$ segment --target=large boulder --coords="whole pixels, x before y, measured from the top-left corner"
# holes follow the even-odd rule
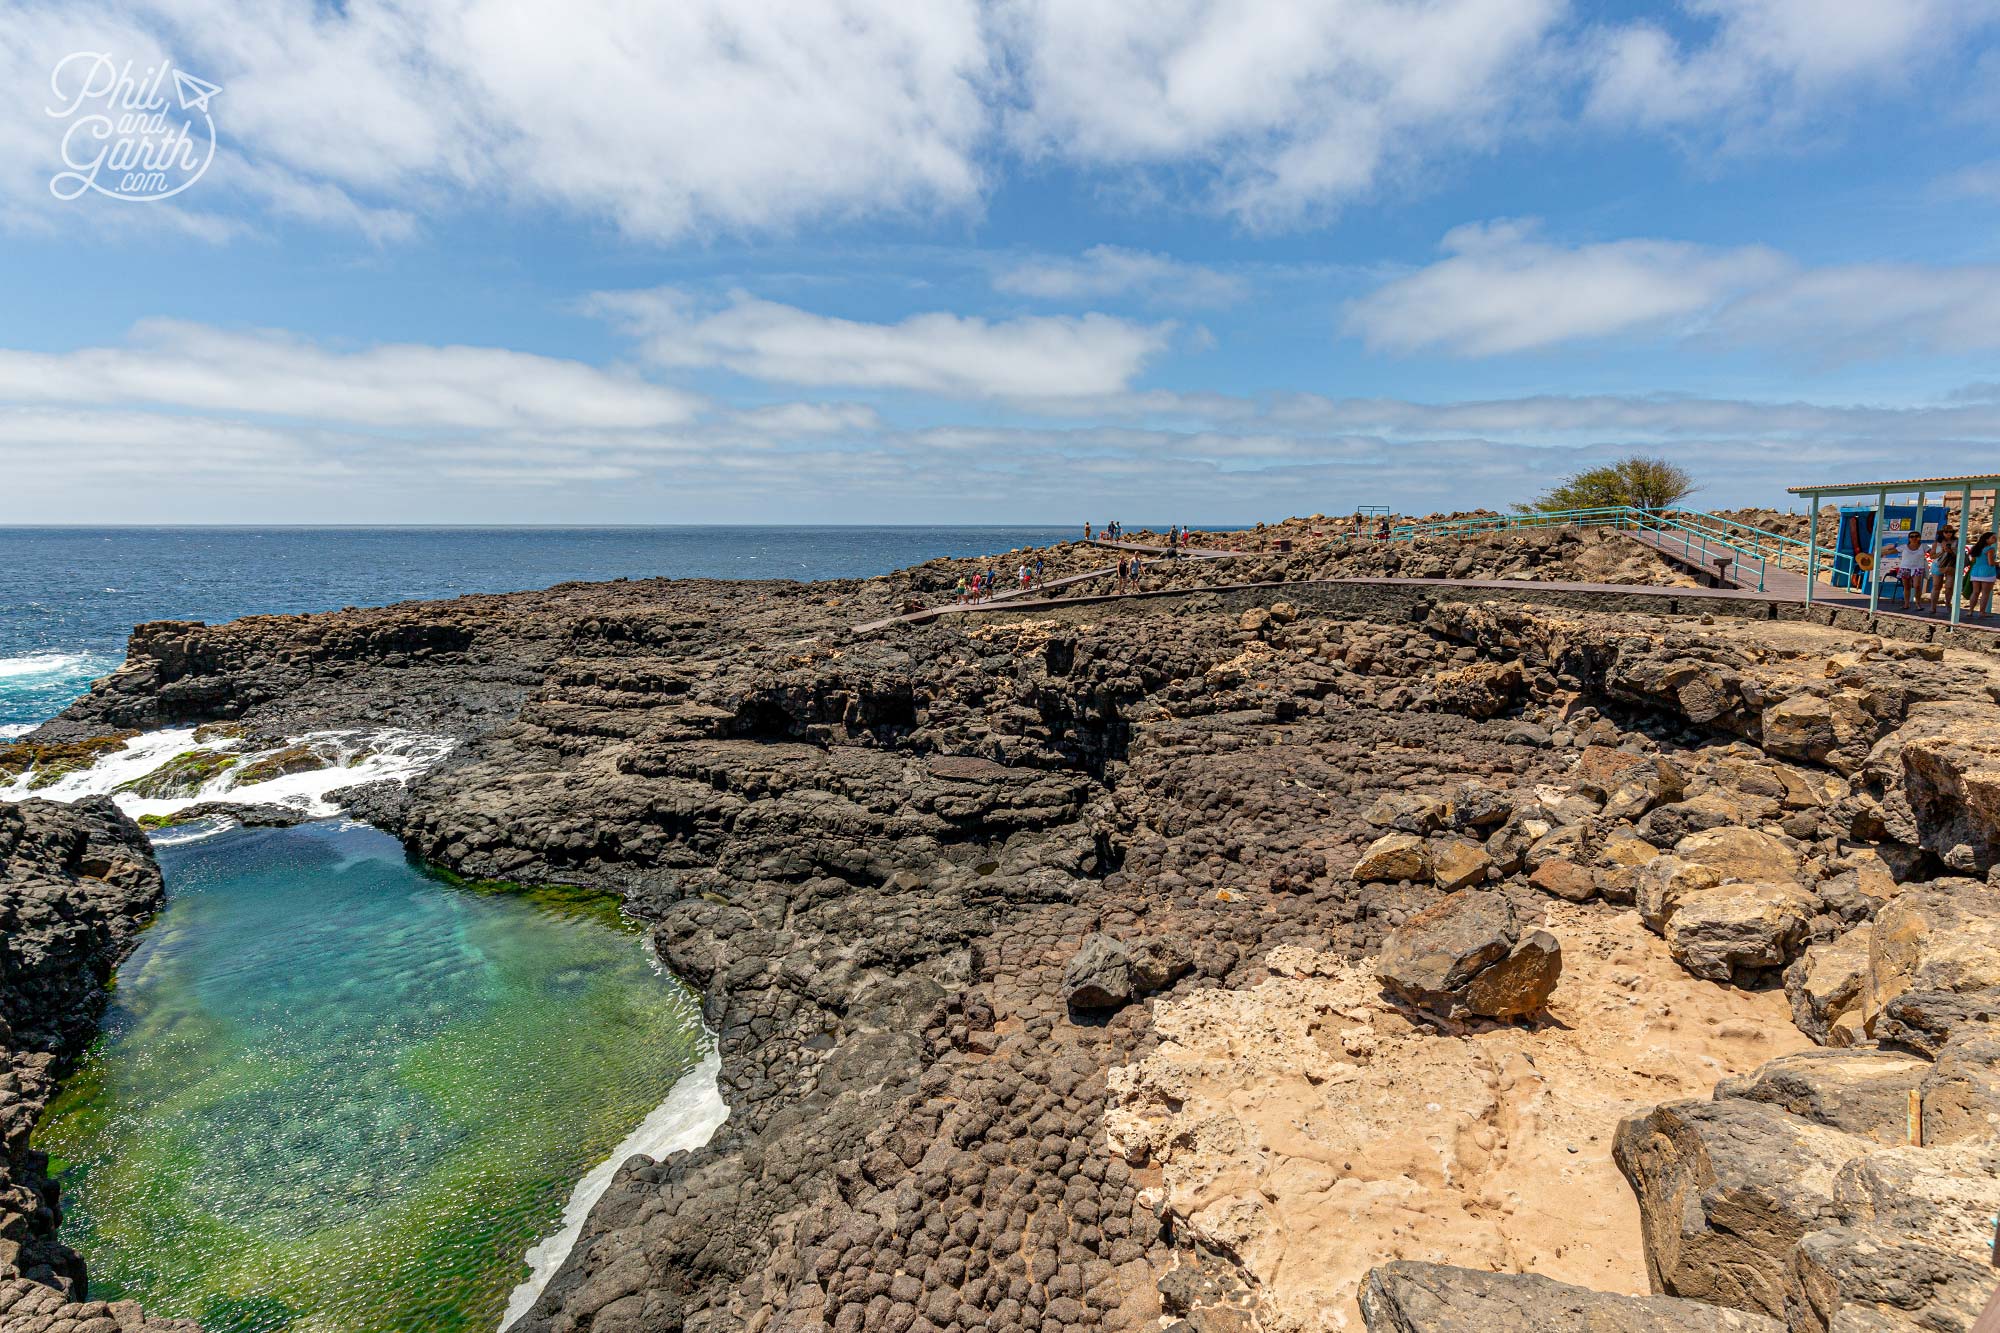
[[[1794,1251],[1786,1317],[1792,1333],[1941,1333],[1945,1330],[1969,1330],[1978,1317],[1996,1277],[1987,1264],[1888,1226],[1834,1226],[1805,1235]]]
[[[1432,866],[1429,846],[1423,838],[1411,833],[1397,832],[1380,837],[1366,849],[1352,871],[1351,878],[1358,883],[1396,882],[1400,881],[1423,882],[1430,878]]]
[[[1376,961],[1377,975],[1390,992],[1411,1003],[1450,1019],[1471,1016],[1506,1019],[1532,1015],[1542,1011],[1560,976],[1561,958],[1558,942],[1544,930],[1523,931],[1511,901],[1498,892],[1465,890],[1439,901],[1391,932]]]
[[[1732,880],[1765,883],[1798,883],[1804,866],[1804,856],[1785,839],[1753,829],[1729,826],[1709,829],[1689,835],[1676,843],[1673,853],[1683,861],[1708,867],[1725,883]]]
[[[1071,1009],[1089,1012],[1117,1009],[1130,1001],[1136,993],[1132,954],[1125,944],[1101,932],[1087,935],[1066,967],[1062,982],[1063,994]]]
[[[1655,756],[1593,744],[1581,751],[1572,774],[1578,790],[1587,796],[1608,803],[1629,790],[1637,794],[1621,801],[1620,817],[1636,818],[1659,803],[1678,801],[1686,790],[1687,776],[1674,762]]]
[[[1983,876],[2000,858],[2000,707],[1982,703],[1941,702],[1916,705],[1892,739],[1900,750],[1903,796],[1913,816],[1921,843],[1954,870]]]
[[[1534,869],[1529,878],[1530,885],[1543,892],[1571,902],[1584,902],[1595,896],[1598,890],[1596,878],[1592,870],[1564,857],[1554,857],[1544,861]]]
[[[1988,1035],[1974,1031],[1947,1041],[1929,1068],[1920,1088],[1924,1139],[1926,1144],[1943,1145],[1965,1142],[2000,1142],[2000,1027]]]
[[[1727,883],[1681,896],[1664,930],[1671,955],[1695,976],[1724,983],[1787,965],[1799,952],[1817,907],[1816,898],[1790,883]]]
[[[1770,1104],[1732,1097],[1719,1100],[1670,1102],[1619,1124],[1612,1156],[1634,1191],[1640,1209],[1643,1250],[1655,1291],[1783,1318],[1792,1250],[1807,1233],[1837,1221],[1833,1180],[1844,1165],[1873,1146],[1868,1140],[1794,1117]]]
[[[1880,1038],[1884,1011],[1905,995],[1969,995],[2000,990],[2000,890],[1968,881],[1910,886],[1881,909],[1870,933],[1868,970],[1862,997],[1863,1020],[1870,1034]]]
[[[1860,1007],[1868,974],[1871,924],[1862,924],[1830,941],[1811,945],[1784,971],[1784,983],[1796,1026],[1822,1046],[1845,1047],[1866,1039]]]
[[[1493,861],[1481,843],[1464,839],[1447,839],[1436,843],[1431,847],[1432,878],[1437,887],[1448,892],[1484,884]]]
[[[1528,1274],[1508,1274],[1429,1263],[1397,1261],[1370,1269],[1358,1298],[1368,1333],[1508,1333],[1512,1330],[1535,1330],[1539,1333],[1783,1333],[1783,1326],[1771,1319],[1670,1297],[1638,1297],[1599,1292]]]
[[[1734,1097],[1769,1104],[1807,1121],[1867,1138],[1885,1146],[1905,1143],[1910,1093],[1917,1091],[1932,1068],[1931,1063],[1904,1053],[1871,1049],[1833,1049],[1815,1048],[1775,1058],[1750,1074],[1722,1081],[1714,1090],[1716,1099]]]
[[[1667,923],[1683,897],[1691,893],[1714,887],[1722,881],[1720,876],[1712,867],[1687,862],[1674,855],[1662,855],[1654,858],[1638,869],[1635,884],[1635,902],[1643,923],[1651,930],[1663,934]]]
[[[1834,1195],[1841,1219],[1848,1224],[1878,1223],[1923,1238],[1974,1259],[1989,1259],[1994,1248],[1996,1215],[2000,1215],[2000,1143],[1976,1142],[1942,1146],[1904,1146],[1871,1152],[1846,1164],[1835,1178]]]
[[[1761,715],[1761,742],[1764,749],[1777,756],[1812,762],[1822,761],[1837,745],[1833,705],[1827,698],[1802,692],[1765,708]]]

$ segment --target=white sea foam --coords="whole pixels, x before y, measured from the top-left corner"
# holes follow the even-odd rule
[[[530,1249],[524,1258],[532,1273],[511,1294],[499,1328],[507,1329],[532,1307],[545,1285],[567,1258],[591,1209],[608,1189],[619,1167],[636,1153],[658,1160],[674,1152],[702,1147],[727,1118],[730,1111],[719,1090],[720,1058],[713,1044],[702,1062],[676,1082],[669,1095],[606,1159],[577,1183],[565,1208],[560,1229]]]
[[[28,723],[26,724],[0,724],[0,740],[11,740],[25,735],[36,728],[36,724]]]
[[[99,659],[82,653],[41,652],[11,657],[0,657],[0,680],[40,676],[60,678],[97,674],[100,663]]]
[[[395,728],[316,731],[290,740],[281,746],[250,749],[239,739],[219,738],[197,743],[194,728],[174,728],[142,733],[88,767],[68,773],[38,788],[36,770],[25,771],[10,786],[0,786],[0,801],[34,797],[70,802],[91,795],[108,795],[133,817],[174,814],[200,803],[214,801],[286,806],[314,818],[340,813],[327,794],[339,788],[383,780],[406,782],[448,754],[454,743],[449,738]],[[144,797],[120,788],[153,772],[175,756],[197,749],[233,754],[239,762],[209,778],[194,793],[172,797]],[[312,748],[328,761],[327,766],[259,781],[242,782],[238,775],[262,757],[301,744]]]

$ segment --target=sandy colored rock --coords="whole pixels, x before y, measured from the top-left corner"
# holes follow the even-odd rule
[[[1682,896],[1665,928],[1671,954],[1696,975],[1718,982],[1784,966],[1797,956],[1816,905],[1812,896],[1790,884],[1756,883],[1728,883]]]
[[[1863,1022],[1873,1035],[1884,1008],[1909,991],[1952,994],[2000,989],[2000,890],[1967,883],[1961,887],[1912,886],[1882,908],[1870,933],[1868,970],[1862,997]]]
[[[1570,902],[1583,902],[1595,896],[1598,891],[1595,876],[1589,868],[1563,858],[1552,858],[1537,866],[1528,879],[1531,886],[1543,892]]]
[[[1916,821],[1921,842],[1947,865],[1963,873],[1982,875],[2000,858],[2000,707],[1973,703],[1943,702],[1918,705],[1894,736],[1900,747],[1904,796]]]
[[[1764,748],[1773,754],[1806,761],[1821,761],[1836,745],[1833,708],[1828,699],[1816,695],[1801,693],[1763,710],[1761,721],[1761,740]]]
[[[1804,862],[1799,852],[1780,838],[1760,831],[1741,827],[1719,827],[1692,834],[1680,840],[1674,847],[1674,854],[1683,861],[1709,867],[1725,882],[1732,880],[1763,883],[1790,884],[1799,881]]]
[[[1929,1062],[1898,1052],[1869,1049],[1815,1048],[1775,1059],[1749,1075],[1719,1083],[1715,1097],[1736,1097],[1768,1104],[1812,1123],[1867,1138],[1880,1145],[1900,1145],[1905,1143],[1909,1095],[1920,1087],[1931,1067]]]
[[[1467,840],[1453,839],[1434,843],[1431,848],[1432,874],[1434,884],[1447,892],[1483,884],[1492,863],[1482,844]]]
[[[1431,870],[1430,848],[1423,838],[1409,833],[1392,833],[1376,840],[1365,850],[1352,871],[1351,878],[1358,883],[1396,882],[1403,881],[1422,882],[1430,878]]]
[[[1465,890],[1446,897],[1392,931],[1376,961],[1376,973],[1388,990],[1408,1002],[1445,1017],[1515,1018],[1540,1012],[1561,974],[1561,949],[1547,932],[1535,931],[1524,939],[1518,917],[1506,896],[1498,892]]]
[[[1360,1294],[1360,1307],[1369,1333],[1503,1333],[1507,1330],[1535,1330],[1539,1333],[1783,1333],[1783,1326],[1771,1319],[1670,1297],[1616,1295],[1559,1283],[1534,1275],[1499,1273],[1435,1264],[1400,1261],[1371,1269]]]
[[[1400,1258],[1536,1274],[1627,1296],[1647,1293],[1636,1208],[1609,1155],[1618,1120],[1647,1111],[1663,1096],[1705,1094],[1715,1081],[1806,1044],[1787,1019],[1782,997],[1715,986],[1687,975],[1628,910],[1550,903],[1547,927],[1563,941],[1565,978],[1548,1005],[1554,1024],[1535,1031],[1509,1025],[1445,1037],[1386,1006],[1368,970],[1288,945],[1271,954],[1272,978],[1250,990],[1203,990],[1155,1005],[1156,1052],[1112,1074],[1114,1104],[1106,1123],[1114,1150],[1161,1165],[1166,1208],[1190,1237],[1236,1254],[1264,1290],[1264,1326],[1274,1333],[1358,1328],[1357,1292],[1368,1267]]]
[[[1979,1141],[2000,1142],[2000,1031],[1991,1036],[1972,1034],[1948,1041],[1928,1071],[1920,1088],[1925,1144],[1938,1145]]]
[[[1636,876],[1635,903],[1643,922],[1657,933],[1662,933],[1681,899],[1691,893],[1714,887],[1721,882],[1721,877],[1713,868],[1684,861],[1677,856],[1663,855],[1655,858],[1639,869]]]
[[[1863,993],[1867,982],[1872,924],[1862,924],[1831,941],[1811,945],[1785,970],[1784,981],[1796,1025],[1818,1043],[1831,1047],[1849,1046],[1866,1038],[1862,1016]]]
[[[1835,1178],[1834,1195],[1842,1220],[1852,1225],[1876,1223],[1922,1239],[1976,1261],[1991,1259],[1995,1235],[1994,1218],[2000,1214],[2000,1143],[1970,1142],[1943,1146],[1899,1147],[1872,1152],[1847,1164]]]
[[[1774,1106],[1730,1097],[1724,1100],[1671,1102],[1619,1125],[1614,1154],[1639,1203],[1646,1263],[1656,1291],[1783,1318],[1791,1252],[1801,1237],[1835,1218],[1833,1189],[1836,1172],[1871,1146],[1867,1140],[1792,1117]]]

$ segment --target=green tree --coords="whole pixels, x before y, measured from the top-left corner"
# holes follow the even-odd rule
[[[1697,489],[1693,477],[1685,470],[1665,460],[1634,455],[1621,461],[1573,474],[1529,504],[1515,506],[1521,513],[1623,505],[1639,507],[1666,507],[1677,503]]]

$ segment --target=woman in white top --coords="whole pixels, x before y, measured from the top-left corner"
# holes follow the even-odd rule
[[[1906,607],[1913,604],[1912,594],[1922,595],[1929,568],[1929,555],[1919,536],[1913,533],[1907,540],[1904,548],[1897,560],[1896,570],[1902,593],[1902,602]]]

